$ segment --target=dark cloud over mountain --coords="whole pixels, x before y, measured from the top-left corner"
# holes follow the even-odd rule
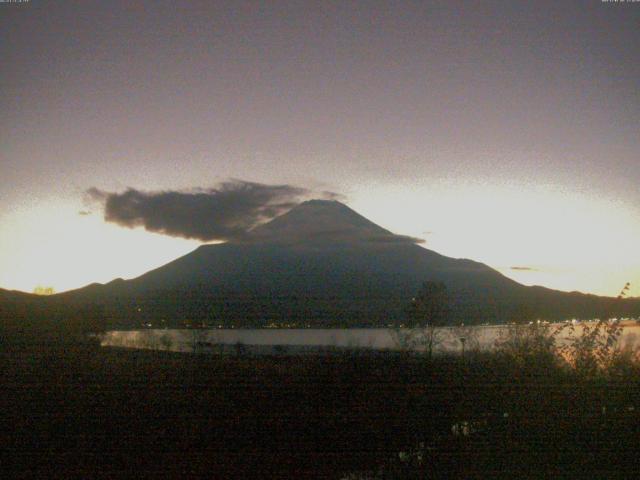
[[[205,241],[241,239],[252,228],[281,214],[315,195],[310,190],[289,185],[268,185],[238,180],[231,180],[220,184],[214,188],[183,191],[142,191],[131,188],[122,193],[106,192],[93,187],[86,192],[90,198],[103,204],[105,220],[126,227],[132,228],[141,226],[149,231],[168,235]],[[339,195],[329,192],[323,192],[315,197],[334,199]]]

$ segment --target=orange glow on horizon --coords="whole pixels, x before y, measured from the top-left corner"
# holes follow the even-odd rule
[[[57,292],[78,288],[94,282],[105,283],[119,277],[133,278],[189,252],[198,246],[200,242],[148,233],[140,229],[126,229],[104,222],[100,213],[89,215],[79,215],[75,205],[65,204],[18,212],[10,219],[11,235],[4,235],[0,241],[0,287],[31,292],[39,285],[51,286]]]

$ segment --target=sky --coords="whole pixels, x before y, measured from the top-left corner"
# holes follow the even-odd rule
[[[630,281],[631,295],[640,296],[640,57],[640,2],[572,1],[325,1],[321,2],[199,1],[44,1],[0,2],[0,287],[31,292],[38,284],[61,291],[120,277],[132,278],[188,252],[205,242],[222,241],[309,198],[337,198],[374,222],[398,234],[425,239],[423,246],[445,255],[483,262],[521,283],[614,296]],[[159,204],[185,219],[213,208],[208,234],[198,236],[186,219],[172,229],[132,208],[153,208]],[[225,204],[234,206],[233,217],[225,216]]]

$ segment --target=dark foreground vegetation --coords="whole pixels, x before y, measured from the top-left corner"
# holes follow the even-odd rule
[[[355,352],[335,355],[258,357],[198,355],[109,349],[83,344],[2,344],[0,362],[0,437],[4,478],[119,478],[123,477],[280,478],[520,478],[631,478],[639,471],[640,369],[632,354],[619,352],[607,359],[595,355],[565,363],[547,347],[545,332],[514,333],[492,354],[468,352],[466,357],[427,357],[398,353]]]

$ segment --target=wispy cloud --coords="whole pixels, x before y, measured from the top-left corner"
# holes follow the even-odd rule
[[[520,271],[538,271],[538,269],[532,267],[522,266],[511,266],[510,268],[511,270]]]

